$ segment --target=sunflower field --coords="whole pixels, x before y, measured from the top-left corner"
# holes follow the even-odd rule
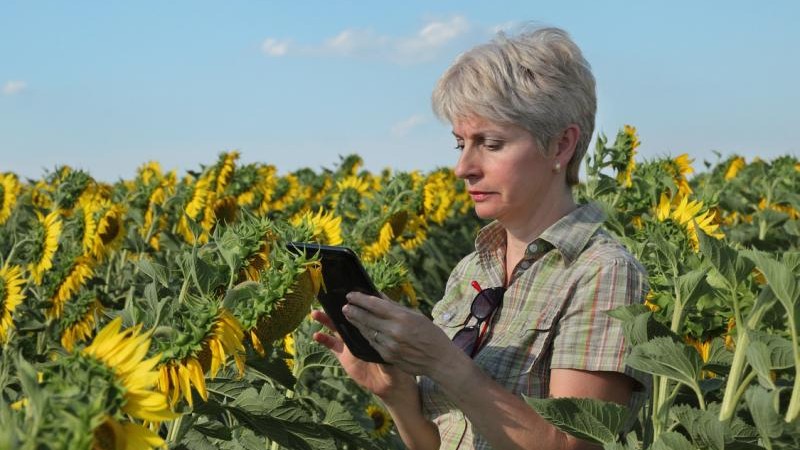
[[[389,416],[378,401],[351,382],[331,354],[310,339],[319,326],[308,318],[322,284],[320,262],[287,251],[287,241],[309,241],[350,247],[360,255],[376,286],[394,300],[427,313],[441,295],[451,268],[472,249],[476,231],[482,226],[461,183],[448,168],[427,172],[366,171],[357,155],[346,156],[332,169],[303,169],[282,175],[269,164],[240,164],[238,152],[227,152],[215,162],[182,175],[163,171],[155,161],[142,165],[133,179],[104,184],[84,171],[59,166],[36,180],[23,180],[11,172],[0,172],[0,449],[220,449],[370,449],[403,448]],[[562,430],[610,449],[800,449],[800,175],[797,157],[749,161],[737,156],[698,163],[687,155],[637,160],[638,135],[627,125],[612,142],[602,135],[586,159],[586,178],[574,191],[580,201],[597,201],[608,214],[606,225],[648,268],[650,291],[644,304],[613,311],[633,346],[627,364],[651,376],[653,382],[638,411],[587,399],[527,399],[535,410]]]

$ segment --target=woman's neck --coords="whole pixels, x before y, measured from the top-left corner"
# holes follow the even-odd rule
[[[506,231],[506,250],[507,282],[509,281],[511,272],[524,255],[527,245],[539,237],[549,227],[574,210],[577,206],[570,192],[562,196],[558,196],[555,201],[542,203],[535,209],[509,223],[500,220]]]

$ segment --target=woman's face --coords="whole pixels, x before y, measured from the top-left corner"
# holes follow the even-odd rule
[[[475,203],[476,214],[481,218],[496,219],[507,226],[524,223],[534,217],[542,206],[558,200],[556,196],[563,195],[565,183],[564,174],[558,174],[553,170],[556,159],[543,156],[533,135],[524,128],[513,125],[495,123],[480,117],[473,116],[453,123],[453,133],[461,153],[454,169],[456,176],[465,180],[467,190]],[[567,166],[562,162],[562,172]]]

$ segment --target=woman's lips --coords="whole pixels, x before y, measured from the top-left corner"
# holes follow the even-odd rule
[[[491,192],[475,191],[468,191],[468,192],[472,199],[476,202],[480,202],[485,200],[492,194]]]

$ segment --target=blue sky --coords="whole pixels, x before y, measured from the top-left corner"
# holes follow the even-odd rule
[[[341,1],[23,1],[0,2],[0,170],[37,178],[60,163],[82,168],[104,181],[132,177],[138,164],[157,159],[167,169],[183,171],[214,160],[220,151],[239,149],[243,161],[273,163],[283,172],[303,167],[333,167],[343,154],[360,153],[369,169],[427,170],[453,164],[457,157],[449,125],[438,122],[430,111],[430,93],[437,79],[458,53],[490,38],[495,30],[528,21],[565,28],[582,48],[597,77],[599,104],[597,130],[612,135],[626,123],[639,128],[642,158],[689,152],[700,169],[702,159],[717,160],[712,151],[770,158],[785,154],[800,155],[799,27],[800,3],[791,1],[756,2],[528,1],[345,2]]]

